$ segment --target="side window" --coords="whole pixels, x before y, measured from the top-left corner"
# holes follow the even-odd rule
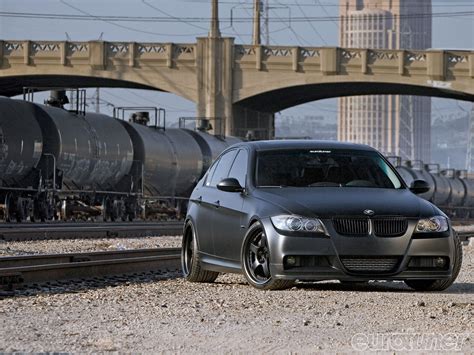
[[[214,187],[223,179],[227,177],[231,166],[234,160],[236,153],[236,149],[226,153],[220,158],[218,163],[211,178],[209,174],[210,180],[206,181],[206,186]]]
[[[247,150],[243,149],[242,149],[240,150],[239,150],[238,154],[235,160],[229,173],[229,177],[231,177],[237,179],[242,187],[246,187],[246,180],[248,161],[248,154]]]
[[[206,178],[206,180],[204,184],[206,186],[210,186],[210,183],[213,175],[215,171],[218,164],[219,164],[219,160],[218,160],[214,162],[211,167],[208,171]]]

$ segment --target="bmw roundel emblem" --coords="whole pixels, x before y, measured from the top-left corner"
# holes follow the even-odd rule
[[[372,216],[376,213],[372,210],[368,209],[367,209],[363,212],[365,215]]]

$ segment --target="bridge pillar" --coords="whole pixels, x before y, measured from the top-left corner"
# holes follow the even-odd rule
[[[232,135],[238,137],[247,138],[251,140],[260,140],[273,139],[275,134],[275,125],[274,120],[275,116],[273,112],[267,112],[259,111],[240,105],[234,104],[233,109],[233,120],[232,118],[233,126]]]
[[[232,90],[233,86],[233,52],[234,38],[210,37],[207,38],[197,38],[197,44],[196,63],[197,69],[198,101],[197,106],[198,116],[215,119],[213,126],[214,130],[213,134],[224,135],[231,135],[233,132]]]
[[[213,133],[219,135],[228,135],[261,139],[269,139],[274,137],[274,113],[256,111],[239,105],[233,105],[234,43],[234,38],[208,37],[197,39],[196,63],[197,69],[198,101],[197,106],[198,116],[213,119]]]

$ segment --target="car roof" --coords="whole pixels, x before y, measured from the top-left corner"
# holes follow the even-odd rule
[[[346,142],[313,140],[268,140],[264,141],[240,142],[232,147],[247,147],[253,150],[267,150],[290,149],[336,149],[353,150],[372,151],[376,151],[375,149],[367,145],[358,144]]]

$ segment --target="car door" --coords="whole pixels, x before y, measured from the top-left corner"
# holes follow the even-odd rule
[[[219,191],[219,197],[220,205],[216,210],[214,219],[213,238],[216,255],[228,261],[240,263],[240,254],[243,237],[246,229],[242,228],[245,214],[242,208],[244,203],[245,193],[235,193]],[[227,177],[237,179],[242,187],[246,188],[246,182],[248,162],[248,153],[246,149],[240,149],[237,154],[234,160],[227,176],[222,177],[222,179]]]
[[[216,218],[215,216],[216,210],[220,207],[221,191],[217,190],[217,183],[222,180],[221,176],[227,176],[227,175],[234,160],[237,150],[232,150],[222,155],[218,160],[211,168],[203,185],[196,197],[196,201],[199,201],[200,206],[196,223],[199,237],[199,245],[201,252],[208,254],[215,255],[215,247],[213,241],[213,231]]]
[[[190,206],[190,210],[193,209],[194,223],[197,235],[198,243],[200,252],[206,254],[214,254],[214,250],[212,238],[212,223],[215,207],[209,202],[213,200],[213,197],[208,195],[214,191],[209,188],[209,183],[220,160],[216,160],[210,168],[205,176],[202,186],[197,186],[191,195],[190,202],[195,206]]]

